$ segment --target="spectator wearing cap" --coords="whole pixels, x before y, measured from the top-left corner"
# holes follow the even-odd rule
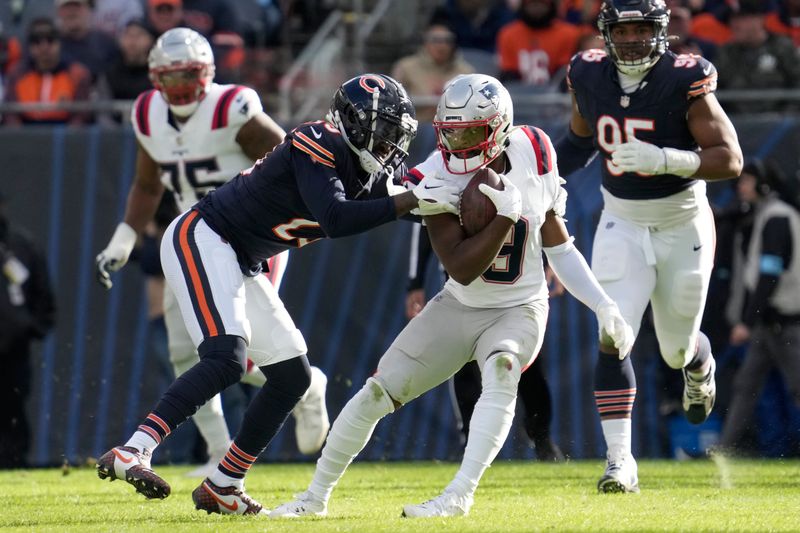
[[[140,20],[144,19],[144,10],[141,1],[123,0],[95,0],[94,4],[93,21],[93,27],[98,30],[102,31],[116,39],[122,30],[124,30],[129,22],[133,20]]]
[[[140,94],[148,90],[152,87],[149,77],[148,62],[148,54],[155,41],[155,37],[151,30],[143,20],[130,20],[119,34],[118,41],[121,54],[103,78],[102,89],[103,96],[116,100],[133,100]]]
[[[800,0],[781,0],[776,10],[766,15],[765,23],[768,30],[773,33],[790,37],[793,41],[795,47],[800,47]]]
[[[115,40],[107,34],[92,27],[93,11],[89,0],[55,0],[57,21],[62,36],[62,47],[65,58],[80,62],[88,68],[92,75],[92,80],[97,80],[115,61],[119,53]]]
[[[437,97],[441,95],[446,82],[457,75],[475,72],[473,67],[461,58],[455,43],[455,36],[449,27],[435,23],[430,25],[424,35],[423,45],[416,54],[402,58],[396,62],[392,69],[392,77],[402,83],[412,98],[421,96],[428,97]],[[417,119],[421,122],[431,122],[436,112],[436,102],[429,105],[416,105]]]
[[[87,68],[80,63],[68,60],[62,56],[60,35],[52,19],[46,18],[33,19],[29,26],[26,44],[28,59],[17,68],[8,78],[6,96],[7,102],[32,103],[50,103],[88,101],[91,85],[91,75]],[[4,123],[12,125],[18,125],[24,123],[62,123],[79,124],[87,122],[91,116],[86,113],[73,113],[62,110],[50,110],[46,111],[28,111],[20,113],[9,113],[4,116]]]
[[[761,89],[800,88],[800,58],[789,37],[771,34],[765,27],[765,8],[759,0],[742,0],[739,9],[732,14],[730,22],[733,37],[729,43],[719,48],[715,62],[719,75],[719,89],[757,90]],[[766,100],[736,103],[726,106],[730,111],[751,112],[780,111],[791,107],[791,104]]]

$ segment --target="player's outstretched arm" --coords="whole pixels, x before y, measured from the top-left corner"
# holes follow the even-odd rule
[[[549,211],[541,230],[543,249],[547,256],[550,266],[569,292],[596,313],[603,337],[602,344],[613,346],[617,351],[621,360],[629,353],[634,343],[633,329],[625,321],[616,304],[605,292],[599,284],[582,255],[573,244],[573,240],[569,235],[562,218],[553,211]]]
[[[741,174],[743,163],[743,157],[737,134],[730,120],[716,98],[714,94],[708,94],[695,100],[689,108],[687,116],[688,127],[695,140],[701,149],[699,153],[700,163],[695,176],[708,180],[716,180],[734,178]]]
[[[136,175],[128,195],[125,215],[123,221],[117,227],[107,246],[96,256],[96,276],[99,283],[109,290],[112,286],[111,273],[121,269],[126,263],[135,245],[137,236],[153,218],[157,209],[165,188],[160,180],[159,169],[158,165],[140,144],[137,151],[136,170]]]

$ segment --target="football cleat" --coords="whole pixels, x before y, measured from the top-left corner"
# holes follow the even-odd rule
[[[327,378],[321,369],[311,366],[311,383],[306,393],[297,404],[292,412],[295,419],[295,434],[298,448],[301,453],[308,455],[316,453],[321,449],[330,427],[329,417],[327,412],[325,396],[326,392]]]
[[[146,452],[141,452],[136,448],[125,446],[113,448],[100,457],[96,464],[98,478],[113,481],[117,479],[123,479],[134,487],[138,493],[142,494],[149,499],[163,499],[170,495],[171,489],[169,485],[150,468],[150,454]]]
[[[455,492],[445,491],[440,495],[423,503],[415,505],[407,505],[403,507],[402,516],[410,518],[436,517],[465,516],[468,514],[474,499],[470,496],[459,496]]]
[[[605,493],[639,493],[637,466],[635,459],[629,454],[613,457],[609,454],[607,461],[607,466],[604,474],[598,482],[598,492]]]
[[[308,490],[295,496],[295,500],[281,505],[272,510],[269,515],[273,519],[286,518],[296,518],[304,516],[318,516],[323,517],[327,515],[327,503],[320,500],[313,496]]]
[[[197,510],[204,510],[209,513],[245,515],[256,514],[269,514],[268,510],[264,509],[262,505],[250,497],[242,490],[234,486],[226,487],[219,487],[207,478],[192,492],[192,499]]]
[[[684,388],[682,404],[687,420],[691,423],[696,425],[702,423],[707,419],[711,412],[715,403],[716,393],[715,375],[716,365],[715,361],[712,356],[709,370],[706,376],[700,380],[696,380],[687,372],[685,368],[682,370],[684,381]]]

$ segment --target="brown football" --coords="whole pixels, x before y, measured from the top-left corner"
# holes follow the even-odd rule
[[[490,168],[484,167],[475,173],[462,193],[460,204],[460,222],[466,234],[471,237],[479,232],[489,224],[495,217],[497,213],[495,206],[491,200],[479,190],[479,185],[483,183],[502,191],[503,186],[498,174]]]

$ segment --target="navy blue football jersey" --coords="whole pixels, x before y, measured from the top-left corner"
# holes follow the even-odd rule
[[[290,132],[281,144],[254,165],[201,199],[194,207],[210,227],[234,247],[243,273],[256,274],[264,260],[288,248],[300,247],[325,237],[339,237],[358,233],[396,219],[394,201],[386,195],[386,188],[378,186],[365,193],[364,184],[368,182],[368,177],[336,128],[327,122],[319,121],[304,124]]]
[[[611,161],[611,155],[616,146],[634,138],[661,147],[670,147],[683,150],[697,150],[697,145],[688,128],[686,117],[689,107],[695,99],[716,91],[717,73],[714,65],[697,55],[676,55],[668,50],[647,74],[636,91],[626,95],[619,85],[618,70],[603,50],[589,50],[577,54],[572,58],[567,77],[568,84],[575,96],[579,111],[593,131],[595,145],[604,159],[602,167],[603,185],[614,196],[626,199],[664,198],[692,186],[694,180],[672,175],[647,176],[636,173],[621,172]]]

